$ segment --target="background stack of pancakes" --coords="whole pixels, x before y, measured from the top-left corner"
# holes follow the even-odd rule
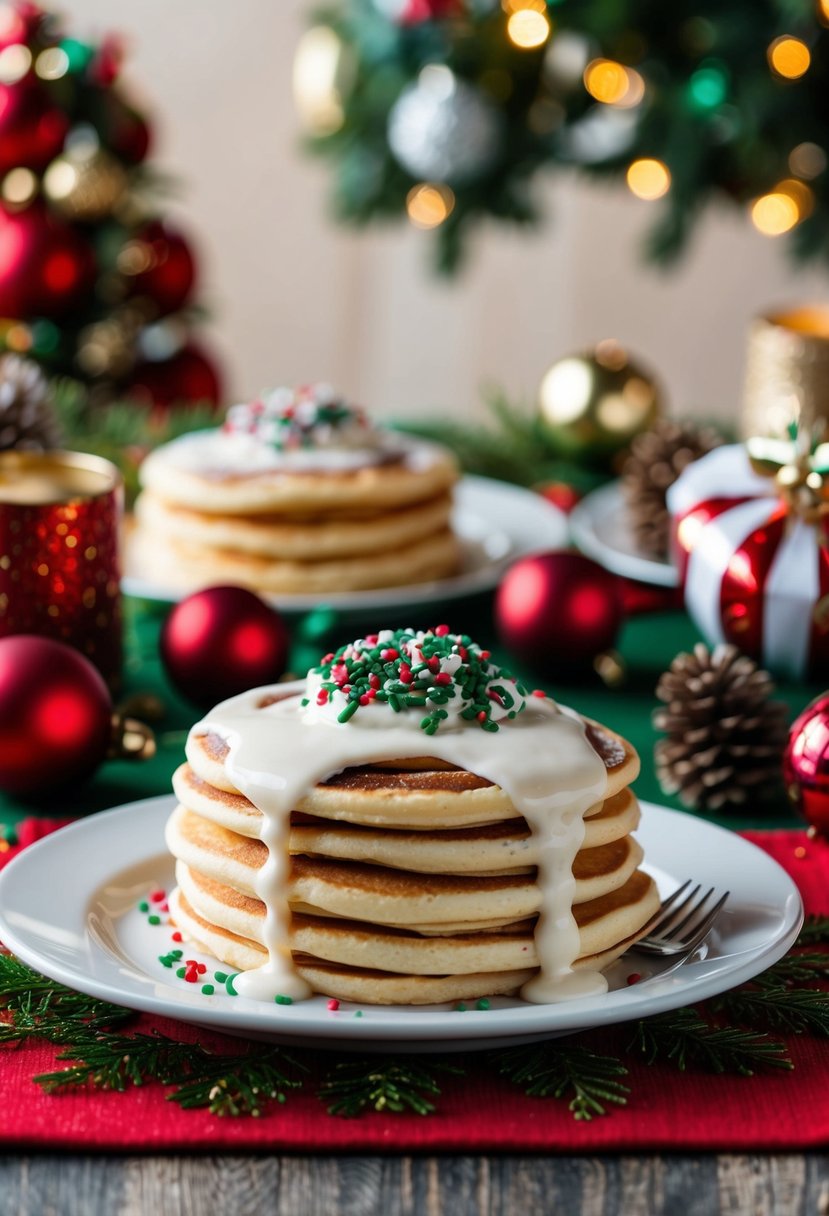
[[[314,990],[333,997],[377,1004],[418,1004],[514,993],[533,975],[537,962],[533,934],[540,893],[535,881],[534,847],[529,828],[500,787],[462,769],[427,759],[349,769],[311,790],[291,817],[289,898],[292,914],[291,945],[297,970]],[[194,942],[236,970],[252,969],[267,961],[261,941],[266,906],[254,894],[255,875],[268,853],[258,838],[261,812],[234,788],[225,771],[226,746],[216,734],[191,737],[187,762],[174,775],[174,788],[180,803],[167,825],[167,844],[177,861],[177,889],[170,904],[174,920]],[[576,889],[573,911],[581,934],[578,966],[600,970],[625,950],[659,906],[655,884],[639,867],[643,853],[631,834],[639,820],[639,807],[628,786],[638,773],[638,757],[623,739],[591,726],[588,736],[609,770],[606,799],[587,814],[585,839],[574,866]]]
[[[362,412],[344,405],[323,385],[297,391],[278,390],[264,401],[233,407],[223,429],[187,435],[155,450],[142,465],[143,492],[136,502],[137,527],[129,540],[129,572],[168,586],[189,590],[215,582],[235,583],[273,594],[321,594],[409,584],[445,577],[459,569],[459,548],[450,528],[451,489],[459,473],[450,453],[370,425]]]

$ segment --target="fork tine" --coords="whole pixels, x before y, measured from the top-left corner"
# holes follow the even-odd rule
[[[686,927],[703,909],[707,901],[714,893],[714,888],[711,888],[694,903],[689,908],[688,906],[702,888],[699,884],[689,897],[684,907],[676,910],[675,916],[687,909],[686,915],[679,921],[671,924],[666,930],[666,934],[678,939]]]
[[[668,934],[673,935],[674,928],[677,923],[676,918],[681,916],[687,912],[689,907],[695,899],[701,889],[701,885],[697,884],[691,891],[686,893],[683,899],[668,909],[667,913],[661,916],[655,925],[649,930],[649,936],[664,936]]]
[[[649,935],[660,926],[665,918],[665,914],[672,906],[675,902],[687,889],[691,884],[692,879],[687,880],[662,902],[657,910],[653,915],[650,921],[646,923],[642,932]]]
[[[692,941],[688,943],[688,948],[692,949],[702,941],[710,930],[712,925],[729,897],[730,892],[726,891],[713,906],[700,923],[694,933]]]

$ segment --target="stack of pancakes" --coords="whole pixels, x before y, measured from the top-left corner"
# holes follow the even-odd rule
[[[270,594],[325,594],[409,584],[447,577],[457,571],[460,561],[459,545],[450,528],[451,490],[458,476],[456,462],[446,450],[381,433],[386,442],[360,463],[352,455],[340,466],[321,457],[319,467],[274,457],[271,467],[265,462],[245,468],[243,442],[237,434],[222,439],[219,432],[204,432],[177,440],[154,451],[141,466],[143,490],[134,508],[137,524],[128,542],[129,572],[175,589],[190,590],[216,582],[240,584]]]
[[[431,758],[351,768],[315,787],[298,805],[291,818],[288,895],[292,916],[290,944],[296,969],[314,990],[333,997],[373,1004],[420,1004],[514,993],[533,975],[538,964],[533,932],[540,900],[531,830],[500,787],[474,774]],[[179,803],[167,826],[167,843],[177,862],[171,909],[175,922],[196,944],[240,972],[267,962],[262,936],[266,906],[255,894],[255,875],[267,859],[267,848],[258,838],[262,813],[233,787],[226,774],[227,746],[216,734],[191,737],[187,762],[175,774],[174,787]],[[627,948],[659,907],[655,883],[639,868],[643,851],[631,835],[639,820],[639,807],[628,786],[638,773],[638,757],[623,739],[591,726],[588,737],[605,762],[608,776],[606,798],[587,813],[585,839],[574,864],[575,892],[573,911],[581,939],[577,968],[602,969]]]

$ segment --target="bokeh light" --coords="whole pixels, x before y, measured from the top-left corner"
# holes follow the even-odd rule
[[[805,74],[811,64],[811,54],[806,44],[800,39],[787,35],[782,35],[773,41],[768,48],[767,54],[769,65],[776,74],[785,79],[797,79]]]
[[[759,232],[770,237],[782,235],[789,231],[810,214],[814,204],[814,197],[810,188],[803,183],[794,179],[787,179],[776,186],[774,190],[755,200],[751,207],[750,213],[752,222]]]
[[[627,108],[637,105],[643,98],[645,89],[644,80],[638,72],[615,61],[604,59],[595,59],[587,65],[584,74],[584,83],[588,93],[601,103]]]
[[[637,198],[648,201],[656,200],[664,196],[670,188],[671,180],[670,172],[666,165],[659,160],[651,158],[641,158],[632,162],[627,171],[626,178],[628,187]]]
[[[29,203],[36,194],[38,187],[38,182],[34,172],[24,167],[16,167],[8,172],[3,179],[0,194],[5,202],[14,207],[22,207]]]
[[[550,23],[545,14],[532,8],[524,8],[511,13],[507,23],[507,34],[514,45],[522,49],[533,49],[542,46],[547,40],[551,31]]]
[[[812,142],[804,142],[792,149],[788,159],[789,168],[793,174],[800,178],[809,180],[816,177],[826,169],[827,163],[827,155],[823,148]]]
[[[409,190],[406,202],[406,207],[409,220],[415,226],[422,229],[432,229],[444,222],[454,208],[455,198],[453,191],[445,184],[421,183]]]

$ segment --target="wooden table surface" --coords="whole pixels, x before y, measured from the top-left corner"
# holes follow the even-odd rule
[[[829,1215],[829,1155],[726,1156],[700,1155],[574,1157],[512,1156],[234,1156],[90,1156],[44,1155],[8,1156],[0,1160],[0,1215],[18,1216],[225,1216],[362,1216],[373,1212],[388,1216],[532,1216],[542,1213],[585,1216],[821,1216]]]

